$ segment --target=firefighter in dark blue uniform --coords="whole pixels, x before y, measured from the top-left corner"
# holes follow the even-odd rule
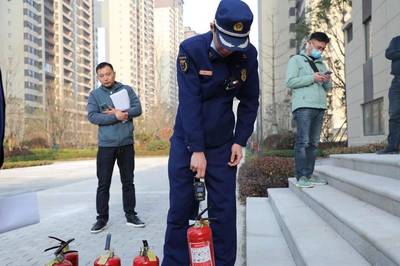
[[[236,257],[236,200],[235,195],[237,166],[242,158],[242,149],[252,133],[258,107],[259,88],[257,51],[249,41],[249,34],[253,16],[249,8],[244,2],[237,0],[222,0],[219,5],[210,32],[190,38],[181,43],[177,63],[177,76],[179,88],[179,103],[174,131],[172,138],[169,161],[170,207],[168,214],[164,248],[163,266],[185,266],[190,264],[186,236],[189,221],[197,211],[193,188],[194,177],[204,178],[208,194],[207,201],[209,217],[217,218],[211,224],[213,235],[216,265],[234,266]],[[236,124],[233,109],[234,97],[239,100]]]

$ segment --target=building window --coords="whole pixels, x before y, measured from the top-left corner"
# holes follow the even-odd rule
[[[383,97],[364,104],[363,105],[363,119],[364,135],[367,136],[380,135],[384,135],[384,128],[383,105]]]
[[[25,100],[28,101],[40,103],[42,102],[43,98],[42,96],[38,96],[26,93],[25,96]]]
[[[295,16],[296,14],[296,8],[294,7],[290,7],[289,12],[289,16]]]
[[[347,25],[345,29],[346,41],[346,43],[350,43],[352,41],[353,37],[353,27],[352,23],[351,23]]]
[[[365,21],[371,18],[372,12],[372,0],[362,0],[362,20],[364,24],[365,22]]]
[[[365,50],[366,60],[368,60],[372,55],[372,50],[373,50],[372,46],[371,29],[371,18],[367,19],[364,24],[365,38]]]
[[[292,32],[296,32],[296,24],[294,23],[290,23],[289,27],[289,31]]]
[[[290,48],[296,48],[296,39],[290,39]]]

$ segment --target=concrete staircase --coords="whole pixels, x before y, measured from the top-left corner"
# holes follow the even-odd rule
[[[353,155],[334,155],[330,157],[329,163],[316,166],[314,174],[328,179],[328,185],[305,189],[296,188],[294,178],[289,179],[289,188],[268,189],[269,198],[248,198],[246,207],[247,253],[247,266],[284,265],[334,266],[341,265],[357,266],[362,265],[374,265],[385,266],[400,265],[400,155],[351,154]]]

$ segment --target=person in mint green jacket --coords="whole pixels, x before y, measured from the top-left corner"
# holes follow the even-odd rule
[[[327,105],[326,95],[332,86],[331,79],[331,73],[323,62],[322,54],[330,41],[329,37],[323,32],[314,32],[310,36],[305,49],[298,54],[294,56],[289,60],[287,68],[286,85],[292,92],[292,111],[297,130],[295,142],[295,173],[297,181],[296,186],[304,188],[313,187],[313,185],[319,185],[326,184],[326,181],[313,175],[314,167],[317,154],[317,149],[320,139],[320,134],[323,122],[324,115]]]

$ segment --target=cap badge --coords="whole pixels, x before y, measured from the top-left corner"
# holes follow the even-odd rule
[[[239,32],[241,32],[243,29],[243,23],[241,22],[237,22],[233,27],[234,31]]]

